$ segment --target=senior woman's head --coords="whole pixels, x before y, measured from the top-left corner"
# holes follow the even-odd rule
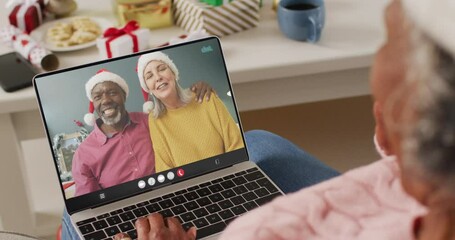
[[[191,101],[191,91],[187,89],[182,88],[179,83],[179,73],[178,69],[172,60],[167,55],[159,51],[142,55],[138,60],[137,68],[138,78],[143,91],[151,95],[153,104],[148,103],[144,105],[144,111],[148,113],[152,113],[155,118],[162,116],[166,111],[167,108],[172,109],[181,107]]]
[[[433,1],[429,0],[396,0],[391,3],[386,12],[387,41],[379,51],[376,57],[372,74],[372,90],[375,100],[374,112],[377,124],[376,133],[378,137],[378,141],[388,154],[397,156],[401,169],[402,184],[406,191],[412,195],[420,202],[430,207],[450,199],[455,200],[455,34],[455,29],[452,25],[455,21],[455,2],[450,0]]]

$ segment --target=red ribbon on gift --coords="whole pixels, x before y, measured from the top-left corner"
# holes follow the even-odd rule
[[[108,39],[105,43],[108,58],[112,58],[112,54],[110,46],[110,42],[121,36],[125,35],[126,34],[131,36],[133,43],[133,52],[138,52],[139,50],[138,45],[138,41],[137,36],[133,33],[134,31],[139,29],[139,25],[138,22],[134,21],[130,21],[122,28],[116,28],[112,27],[107,29],[104,33],[103,36]]]

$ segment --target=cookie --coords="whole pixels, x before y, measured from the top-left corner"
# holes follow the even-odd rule
[[[60,47],[65,47],[83,44],[89,42],[94,41],[101,33],[101,28],[94,21],[87,17],[80,17],[72,19],[70,22],[60,22],[48,29],[47,33],[47,37],[48,41],[52,42],[55,46]]]

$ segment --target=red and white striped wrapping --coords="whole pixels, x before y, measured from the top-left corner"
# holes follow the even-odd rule
[[[42,9],[38,0],[9,0],[7,3],[7,8],[11,10],[9,14],[9,20],[10,24],[19,28],[27,33],[29,33],[36,28],[42,23],[43,19]]]
[[[54,54],[45,48],[41,46],[33,39],[27,34],[22,32],[21,30],[11,25],[0,29],[0,39],[4,44],[13,48],[17,52],[25,58],[29,60],[35,67],[43,69],[47,71],[53,70],[57,69],[59,64],[58,59]]]
[[[216,35],[220,37],[249,29],[257,26],[259,22],[259,0],[236,0],[217,7],[206,4],[197,0],[174,0],[174,19],[176,24],[189,32],[191,32],[203,29],[210,35]]]

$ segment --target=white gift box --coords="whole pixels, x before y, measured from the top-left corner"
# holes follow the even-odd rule
[[[150,33],[149,29],[137,29],[139,30],[132,31],[131,34],[126,33],[120,36],[112,37],[105,37],[97,39],[96,43],[101,59],[104,59],[121,56],[129,54],[134,53],[134,35],[137,40],[137,51],[141,51],[145,50],[149,48],[149,41]]]

